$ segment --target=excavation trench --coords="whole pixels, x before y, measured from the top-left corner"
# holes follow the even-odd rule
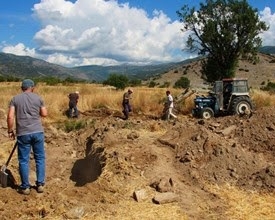
[[[104,155],[104,148],[102,147],[95,147],[93,142],[92,139],[88,139],[87,143],[86,144],[86,154],[85,158],[77,160],[74,165],[71,171],[71,175],[70,179],[75,182],[75,186],[81,187],[88,183],[90,183],[96,181],[101,174],[103,169],[104,168],[106,159]]]

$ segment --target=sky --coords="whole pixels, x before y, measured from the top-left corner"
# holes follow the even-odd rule
[[[28,56],[44,60],[48,62],[68,67],[88,65],[116,65],[125,63],[138,64],[144,64],[164,62],[176,62],[195,57],[197,54],[191,54],[184,50],[188,33],[180,31],[183,26],[176,13],[183,5],[198,6],[202,0],[23,0],[2,0],[0,10],[0,51],[17,55]],[[268,31],[261,34],[263,46],[275,46],[275,0],[247,0],[251,6],[258,9],[260,18],[270,27]]]

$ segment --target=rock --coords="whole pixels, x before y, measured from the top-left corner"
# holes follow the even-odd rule
[[[80,219],[84,216],[85,212],[84,208],[82,207],[76,207],[68,211],[65,215],[67,219]]]
[[[129,139],[133,140],[138,138],[139,136],[140,135],[136,132],[135,131],[131,132],[131,133],[127,135],[127,139]]]
[[[147,198],[148,197],[145,189],[140,189],[142,190],[138,190],[134,191],[133,196],[136,201],[139,202],[146,200]]]
[[[266,173],[273,177],[275,177],[275,167],[271,165],[266,168]]]
[[[167,192],[172,191],[172,189],[174,185],[172,178],[166,179],[168,178],[161,178],[161,179],[154,182],[149,185],[154,188],[156,191],[161,192]]]
[[[197,134],[193,136],[192,135],[191,140],[195,141],[199,141],[201,139],[201,135],[199,134]]]
[[[176,193],[168,192],[164,192],[166,193],[159,193],[153,198],[153,202],[157,204],[164,204],[178,201],[178,195],[174,194]]]
[[[168,192],[172,190],[174,184],[172,180],[172,178],[166,179],[162,178],[159,183],[157,189],[158,187],[158,191],[161,192]]]
[[[210,126],[215,128],[220,127],[220,123],[211,123]]]
[[[238,127],[236,125],[231,125],[233,126],[230,126],[222,130],[221,132],[224,136],[228,136]]]

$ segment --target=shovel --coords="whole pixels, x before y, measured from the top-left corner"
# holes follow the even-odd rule
[[[17,146],[17,142],[15,142],[14,146],[5,165],[4,164],[1,168],[0,175],[0,186],[4,187],[3,188],[7,187],[8,183],[8,173],[6,171],[8,165],[16,148]]]

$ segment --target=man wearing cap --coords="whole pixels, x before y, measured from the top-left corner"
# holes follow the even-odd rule
[[[123,94],[123,101],[122,103],[123,109],[122,113],[123,111],[125,118],[123,119],[127,120],[129,116],[129,112],[133,111],[132,110],[132,108],[130,104],[130,99],[132,98],[131,94],[133,93],[133,90],[129,88],[128,91]]]
[[[76,117],[77,119],[78,115],[78,110],[77,105],[79,97],[79,92],[77,91],[73,92],[75,93],[71,93],[68,95],[69,99],[69,117]]]
[[[21,180],[21,184],[19,187],[18,192],[26,195],[30,194],[31,185],[29,182],[29,164],[31,150],[33,152],[34,158],[36,165],[36,189],[38,193],[43,193],[43,187],[45,183],[45,160],[44,137],[44,131],[41,120],[41,117],[47,117],[47,110],[42,99],[37,94],[33,93],[34,89],[34,81],[28,79],[23,80],[21,85],[22,93],[15,96],[11,99],[8,112],[7,119],[8,134],[11,139],[15,140],[15,137],[17,137],[18,152],[19,172]],[[16,132],[14,132],[14,120],[16,125]]]

